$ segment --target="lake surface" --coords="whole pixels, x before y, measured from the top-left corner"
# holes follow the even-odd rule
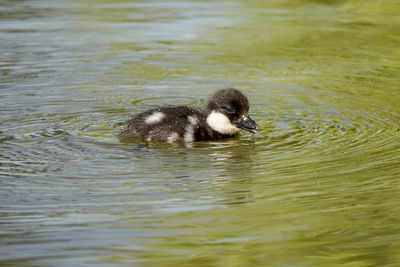
[[[2,0],[0,8],[0,265],[31,266],[384,266],[400,266],[400,29],[400,1],[291,1],[287,0],[257,1],[195,1],[57,0]],[[222,141],[172,145],[168,144],[120,141],[113,125],[149,108],[159,105],[176,104],[204,106],[215,90],[235,86],[247,95],[251,104],[250,113],[262,129],[255,135],[243,132],[239,137]]]

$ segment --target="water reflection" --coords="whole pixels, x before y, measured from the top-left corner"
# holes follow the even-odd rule
[[[196,195],[200,188],[213,188],[213,190],[218,190],[215,201],[221,204],[229,204],[233,202],[239,203],[243,199],[248,199],[249,190],[244,187],[238,191],[223,193],[222,192],[228,189],[227,184],[234,183],[236,187],[240,183],[246,184],[251,182],[252,157],[255,156],[255,145],[253,141],[249,140],[243,140],[234,139],[215,142],[200,142],[188,144],[182,143],[173,144],[157,143],[149,143],[137,142],[135,147],[132,150],[132,143],[127,143],[130,151],[135,154],[134,158],[141,158],[146,157],[146,161],[142,162],[141,166],[135,166],[135,171],[141,173],[148,173],[150,176],[154,171],[155,166],[159,171],[163,172],[165,177],[169,177],[167,186],[172,186],[176,190],[186,192],[192,195]],[[186,209],[191,209],[185,202]],[[147,154],[139,156],[138,154]]]

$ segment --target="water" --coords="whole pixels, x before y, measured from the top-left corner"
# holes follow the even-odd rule
[[[351,1],[238,1],[221,2],[199,1],[156,1],[91,0],[81,1],[3,0],[0,6],[0,265],[28,266],[161,266],[180,265],[211,266],[398,266],[400,262],[400,135],[399,76],[400,70],[399,1]],[[240,137],[222,141],[172,145],[121,142],[112,124],[127,119],[137,112],[163,104],[206,105],[208,97],[217,89],[232,86],[237,87],[247,94],[251,104],[250,114],[262,128],[258,134],[242,133]]]

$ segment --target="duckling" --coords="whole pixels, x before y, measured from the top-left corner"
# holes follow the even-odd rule
[[[176,142],[190,142],[206,140],[216,140],[223,139],[235,136],[241,129],[254,133],[258,131],[259,127],[248,115],[249,107],[249,103],[247,97],[237,90],[233,88],[228,88],[217,91],[211,98],[208,104],[207,109],[203,110],[198,108],[183,106],[165,106],[149,110],[139,114],[129,120],[117,125],[125,127],[121,134],[125,136],[133,136],[142,137],[146,142],[157,141],[163,141],[171,143]]]

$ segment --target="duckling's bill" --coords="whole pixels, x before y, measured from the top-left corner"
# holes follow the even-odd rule
[[[242,117],[236,122],[236,126],[241,129],[254,133],[255,133],[258,131],[259,127],[255,121],[248,116],[244,115],[242,115]]]

